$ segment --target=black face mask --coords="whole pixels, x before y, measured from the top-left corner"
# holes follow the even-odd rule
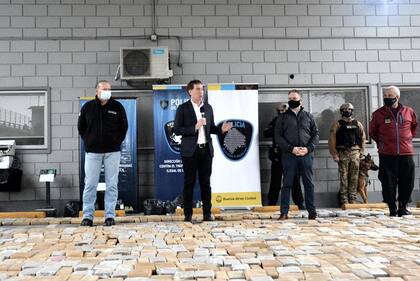
[[[397,100],[396,96],[395,98],[384,98],[383,100],[385,105],[389,107],[391,107]]]
[[[342,113],[342,117],[348,118],[351,117],[353,112],[351,111],[343,111]]]
[[[297,100],[289,100],[288,103],[289,107],[292,109],[299,107],[301,105],[301,101],[299,100],[295,101]]]

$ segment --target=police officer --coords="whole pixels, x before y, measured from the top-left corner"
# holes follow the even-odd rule
[[[264,131],[264,136],[267,138],[272,138],[272,145],[269,149],[269,158],[271,161],[271,170],[269,191],[267,196],[269,206],[273,206],[278,204],[277,203],[282,184],[283,170],[282,162],[281,158],[282,156],[281,149],[277,145],[274,138],[274,132],[277,119],[279,114],[286,112],[288,108],[288,104],[281,101],[276,108],[277,116],[273,118]],[[292,197],[293,201],[301,211],[305,209],[304,203],[303,205],[304,200],[300,184],[300,178],[298,172],[295,177],[294,183],[292,189]]]
[[[355,203],[356,199],[358,179],[360,159],[363,156],[365,148],[365,132],[362,124],[353,118],[354,106],[350,103],[345,103],[340,106],[340,111],[342,118],[333,124],[330,130],[329,143],[329,147],[330,153],[334,161],[338,163],[340,178],[340,198],[341,204],[351,203],[350,204]]]

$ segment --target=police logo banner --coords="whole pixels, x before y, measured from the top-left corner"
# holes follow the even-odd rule
[[[232,129],[225,134],[217,136],[218,146],[214,140],[213,145],[215,150],[212,168],[211,184],[212,188],[212,205],[222,207],[261,206],[261,195],[258,140],[258,86],[255,84],[210,84],[208,87],[208,102],[213,108],[216,124],[220,129],[224,121],[232,123]]]
[[[182,193],[183,187],[183,166],[180,154],[180,146],[182,137],[174,134],[174,120],[178,106],[190,99],[185,85],[153,85],[153,91],[154,105],[153,109],[154,117],[154,144],[155,148],[154,167],[155,191],[155,198],[164,201],[169,200],[173,200]],[[195,194],[195,198],[198,198],[198,190]]]

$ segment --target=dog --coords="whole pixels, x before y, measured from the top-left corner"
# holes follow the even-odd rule
[[[367,188],[370,183],[368,172],[370,170],[376,171],[380,169],[379,168],[375,163],[370,154],[365,155],[360,161],[359,167],[359,171],[357,187],[357,193],[360,194],[364,204],[368,204]],[[337,197],[339,206],[341,206],[341,199],[340,192],[338,192]]]
[[[367,188],[370,183],[368,172],[370,170],[376,171],[380,169],[379,168],[374,162],[374,161],[369,153],[368,155],[364,156],[364,158],[360,160],[359,169],[359,173],[357,191],[361,196],[364,204],[367,204],[368,202],[367,192]]]

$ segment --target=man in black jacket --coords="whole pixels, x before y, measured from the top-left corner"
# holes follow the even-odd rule
[[[283,172],[282,159],[282,155],[281,150],[276,143],[274,135],[276,122],[277,122],[278,115],[283,114],[288,108],[288,104],[283,102],[278,104],[277,109],[276,107],[277,115],[272,120],[264,131],[264,136],[267,138],[272,138],[272,145],[269,149],[269,158],[271,161],[271,170],[269,191],[267,197],[269,207],[277,204],[278,199],[282,184]],[[303,204],[304,200],[300,184],[300,178],[299,173],[296,173],[294,183],[292,189],[292,198],[294,203],[298,206],[299,210],[304,210],[305,208]]]
[[[199,180],[201,197],[203,204],[203,221],[210,221],[214,219],[211,216],[211,191],[210,180],[212,165],[212,160],[214,152],[210,134],[217,134],[219,131],[214,122],[213,110],[211,105],[203,102],[204,92],[203,84],[198,80],[191,80],[187,86],[187,90],[191,98],[190,100],[182,104],[177,108],[174,127],[175,135],[182,135],[181,148],[181,152],[184,174],[184,188],[183,192],[184,208],[184,221],[191,222],[192,220],[193,208],[192,204],[193,200],[193,191],[196,180],[197,172]],[[227,132],[233,125],[225,122],[221,129],[222,133]]]
[[[288,99],[289,109],[283,114],[279,115],[276,125],[275,134],[275,139],[282,151],[282,159],[284,178],[284,184],[281,193],[281,201],[280,220],[284,220],[288,219],[288,214],[290,198],[290,192],[293,185],[296,173],[300,172],[305,190],[305,201],[307,210],[309,214],[308,219],[315,219],[317,215],[314,203],[313,165],[313,152],[319,137],[318,129],[313,117],[309,112],[305,111],[301,105],[301,94],[296,90],[291,90],[288,95]]]
[[[97,186],[99,180],[102,163],[104,164],[106,189],[105,194],[105,226],[110,226],[115,224],[115,209],[118,196],[118,181],[121,144],[125,138],[128,127],[127,117],[123,105],[111,97],[111,86],[109,82],[105,80],[100,80],[96,86],[96,94],[95,99],[86,103],[82,108],[79,115],[78,124],[78,131],[84,143],[86,153],[85,156],[85,184],[83,194],[83,219],[81,223],[82,226],[93,226],[94,206],[96,199]]]

